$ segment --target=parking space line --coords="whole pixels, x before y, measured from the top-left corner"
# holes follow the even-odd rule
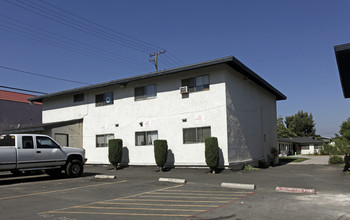
[[[226,191],[213,191],[207,190],[209,191],[197,190],[165,190],[163,191],[170,192],[198,192],[213,193],[217,194],[217,193],[221,194],[222,193],[227,194],[225,193],[240,194],[251,194],[251,192],[242,192]]]
[[[98,215],[134,216],[147,216],[170,217],[180,217],[184,218],[197,216],[212,210],[231,204],[235,201],[253,194],[252,192],[217,191],[193,190],[189,190],[175,189],[180,187],[184,187],[184,184],[177,185],[123,197],[80,205],[44,212],[39,214],[67,214]]]
[[[143,192],[138,194],[127,196],[115,199],[106,200],[102,201],[99,201],[101,202],[114,201],[125,199],[126,199],[139,196],[144,194],[148,192]],[[52,213],[56,213],[57,211],[61,211],[61,213],[63,213],[65,212],[60,210],[65,210],[75,208],[80,206],[70,206],[72,207],[61,208],[63,209],[58,209],[50,211],[42,212],[43,213],[38,213],[39,215],[41,214]],[[160,191],[172,188],[176,188],[184,185],[182,184],[179,185],[168,187],[161,189],[154,190],[150,191],[149,192],[153,192]],[[99,202],[94,202],[90,203],[84,204],[82,205],[87,205],[98,204]],[[123,181],[126,182],[126,181],[127,180]]]
[[[212,196],[214,195],[222,197],[229,197],[236,196],[240,196],[242,195],[236,194],[230,194],[232,195],[226,194],[207,194],[191,193],[184,193],[186,192],[180,193],[175,193],[159,192],[155,192],[150,194],[161,195],[190,195],[207,196]]]
[[[138,206],[136,205],[149,206],[164,206],[169,207],[167,206],[178,207],[217,207],[217,205],[204,205],[206,204],[199,205],[195,205],[185,204],[181,205],[177,204],[163,204],[145,203],[130,203],[112,202],[101,202],[98,204],[121,205],[133,205]],[[161,200],[164,201],[172,201],[170,200]]]
[[[158,196],[147,195],[143,196],[139,196],[142,198],[188,198],[203,199],[209,199],[207,198],[216,199],[229,199],[229,201],[233,199],[232,198],[224,197],[203,197],[187,196]],[[239,197],[241,197],[240,195]]]
[[[106,185],[114,184],[127,182],[127,180],[122,180],[124,181],[119,181],[110,183],[106,183],[90,185],[86,186],[70,188],[66,189],[57,190],[42,192],[26,194],[19,195],[6,197],[0,197],[0,200],[4,200],[9,199],[19,198],[31,196],[34,196],[48,194],[60,192],[63,192],[68,191],[81,189],[95,187],[99,186]]]
[[[65,214],[80,214],[97,215],[115,215],[132,216],[152,216],[169,217],[189,217],[192,215],[180,214],[156,214],[152,213],[148,214],[142,213],[116,213],[98,212],[83,212],[65,211],[53,211],[55,212],[50,212],[48,213],[56,214],[60,213]]]
[[[86,206],[79,206],[75,208],[90,209],[109,209],[126,210],[139,210],[156,211],[182,211],[197,212],[201,212],[206,210],[199,210],[181,209],[168,209],[150,208],[139,208],[121,207],[104,207]]]
[[[123,201],[151,201],[162,202],[166,202],[183,203],[214,203],[212,202],[219,203],[227,203],[227,201],[198,201],[182,200],[166,200],[150,199],[123,199]],[[239,199],[237,198],[233,198],[233,200],[235,199]]]

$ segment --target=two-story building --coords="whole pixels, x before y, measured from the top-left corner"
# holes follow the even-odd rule
[[[86,150],[89,163],[98,164],[108,164],[108,139],[119,138],[123,140],[124,149],[123,162],[132,165],[155,165],[153,146],[153,141],[157,139],[167,139],[169,150],[169,162],[177,166],[198,166],[205,165],[204,146],[204,138],[212,136],[218,137],[220,151],[220,164],[226,166],[256,162],[267,158],[271,148],[277,146],[276,101],[287,99],[284,95],[232,56],[215,60],[108,82],[80,88],[29,98],[33,102],[41,102],[43,106],[43,123],[53,123],[76,120],[81,120],[81,131],[82,145]]]

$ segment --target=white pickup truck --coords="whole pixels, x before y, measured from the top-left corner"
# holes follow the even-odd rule
[[[83,172],[83,166],[86,161],[84,149],[69,147],[62,147],[51,138],[49,136],[38,134],[11,134],[0,136],[0,171],[11,171],[13,174],[18,175],[25,171],[41,170],[45,170],[45,172],[51,176],[60,176],[63,170],[68,177],[79,177]]]

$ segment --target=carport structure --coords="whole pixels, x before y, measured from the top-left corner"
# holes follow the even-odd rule
[[[344,97],[346,98],[350,98],[350,43],[346,44],[338,45],[334,46],[337,63],[339,72],[340,79],[343,91]]]

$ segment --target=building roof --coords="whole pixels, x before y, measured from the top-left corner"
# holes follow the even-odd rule
[[[15,92],[3,90],[0,90],[0,100],[3,100],[16,102],[25,103],[29,103],[28,99],[31,98],[35,97],[35,95],[31,95],[22,93]]]
[[[346,44],[338,45],[334,46],[337,63],[342,87],[344,96],[346,98],[350,98],[350,43]]]
[[[328,142],[326,141],[318,140],[312,137],[296,137],[294,138],[280,138],[279,137],[278,142],[283,142],[299,144],[322,144]]]
[[[14,129],[8,129],[3,131],[3,132],[1,133],[6,134],[27,133],[40,132],[44,131],[48,129],[70,125],[83,122],[83,121],[82,117],[81,119],[76,119],[65,121],[55,122],[49,123],[45,123],[31,126]]]
[[[50,98],[56,96],[85,91],[87,90],[100,88],[109,86],[114,85],[124,85],[130,82],[140,80],[152,78],[166,75],[175,74],[180,72],[221,64],[227,64],[231,67],[239,72],[243,75],[251,80],[275,96],[276,96],[276,100],[285,100],[286,96],[279,91],[268,83],[254,72],[247,67],[234,57],[230,56],[231,57],[227,57],[199,63],[171,69],[140,75],[133,77],[115,80],[103,83],[67,90],[49,94],[45,95],[38,96],[27,99],[30,101],[42,102],[43,98]]]

